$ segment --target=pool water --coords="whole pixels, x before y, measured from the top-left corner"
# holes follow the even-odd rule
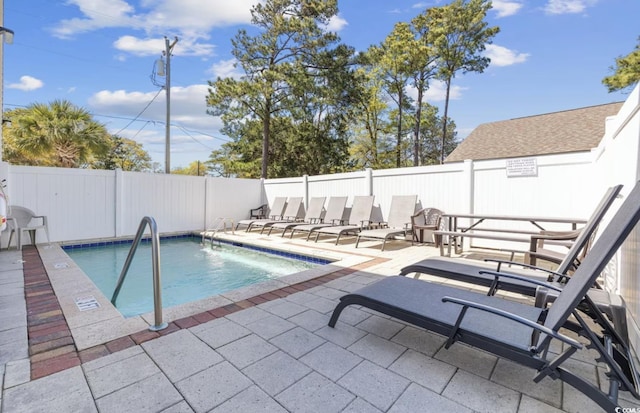
[[[198,238],[179,238],[160,241],[160,260],[163,308],[178,305],[219,294],[245,286],[313,268],[319,264],[301,260],[284,257],[229,244],[213,245],[201,245]],[[132,244],[113,244],[104,246],[64,249],[74,261],[92,280],[107,298],[111,299],[119,276]],[[151,242],[139,245],[115,305],[125,317],[133,316],[153,311],[153,284],[151,250]]]

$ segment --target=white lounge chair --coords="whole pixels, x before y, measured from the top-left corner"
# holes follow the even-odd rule
[[[361,239],[378,240],[382,240],[382,245],[381,250],[384,251],[386,241],[400,235],[406,237],[407,232],[411,229],[411,218],[416,209],[417,195],[395,195],[392,197],[388,219],[383,228],[364,230],[358,234],[355,247],[357,248]]]
[[[306,240],[308,241],[312,232],[318,229],[337,225],[341,225],[344,221],[345,208],[348,197],[344,196],[330,197],[326,212],[321,223],[303,224],[294,226],[291,230],[290,237],[291,239],[296,232],[306,232],[307,236]]]
[[[331,236],[335,236],[336,240],[335,244],[337,245],[342,235],[359,232],[370,225],[371,214],[373,208],[374,196],[355,196],[354,199],[348,225],[343,225],[320,228],[314,231],[316,235],[315,242],[317,242],[320,235]]]
[[[309,204],[303,222],[307,224],[317,224],[321,222],[324,212],[324,204],[327,197],[314,197],[309,200]],[[269,236],[273,230],[281,230],[282,232],[281,236],[284,237],[287,231],[296,226],[300,225],[300,222],[297,221],[293,222],[279,222],[270,226],[268,234]]]
[[[287,197],[275,197],[269,212],[268,218],[256,219],[258,218],[253,218],[241,220],[236,224],[235,231],[241,226],[246,226],[248,231],[251,224],[260,220],[269,221],[277,218],[281,218],[286,206],[287,202]]]
[[[286,208],[281,217],[277,217],[270,220],[258,220],[251,223],[247,229],[247,232],[257,228],[261,228],[261,233],[267,228],[276,223],[283,222],[294,222],[299,221],[304,214],[303,197],[289,197]]]

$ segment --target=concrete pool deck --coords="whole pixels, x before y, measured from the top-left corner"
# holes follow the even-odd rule
[[[566,384],[546,378],[539,384],[532,382],[533,371],[459,343],[445,351],[444,338],[366,309],[346,308],[335,330],[326,325],[339,297],[387,275],[397,274],[401,267],[439,252],[433,247],[390,242],[384,252],[379,252],[379,243],[368,242],[355,249],[353,239],[345,239],[337,248],[332,241],[316,242],[239,232],[225,237],[275,248],[332,256],[339,261],[315,273],[293,277],[283,285],[269,285],[232,293],[198,304],[164,312],[170,327],[156,334],[147,330],[149,315],[132,322],[114,315],[100,296],[78,276],[57,247],[41,246],[0,252],[0,375],[2,379],[1,412],[198,412],[409,412],[432,411],[554,412],[599,411],[593,402]],[[605,370],[595,364],[592,353],[585,350],[571,359],[571,366],[603,386]],[[80,310],[74,299],[93,295],[106,311]],[[621,405],[637,408],[640,402],[622,393]]]

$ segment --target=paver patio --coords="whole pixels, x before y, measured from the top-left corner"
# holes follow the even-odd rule
[[[151,335],[144,331],[77,353],[78,365],[35,379],[31,374],[34,356],[29,357],[28,328],[24,291],[23,268],[32,263],[19,263],[23,256],[17,251],[0,251],[0,377],[4,378],[0,400],[2,413],[69,412],[421,412],[433,411],[480,412],[593,412],[599,410],[592,401],[562,382],[545,379],[539,384],[532,382],[533,372],[484,352],[459,344],[445,351],[444,338],[364,308],[346,308],[335,329],[327,327],[328,316],[342,295],[394,272],[409,260],[423,258],[429,247],[401,245],[382,253],[364,243],[356,252],[386,259],[365,269],[354,270],[319,284],[274,294],[275,298],[234,305],[225,311],[209,309],[210,320],[203,316],[175,321],[167,333]],[[586,354],[573,360],[574,365],[598,383],[603,372]],[[637,407],[640,402],[623,394],[620,401],[628,407]],[[355,250],[348,241],[339,250]]]

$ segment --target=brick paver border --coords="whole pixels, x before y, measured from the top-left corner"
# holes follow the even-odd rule
[[[24,286],[27,310],[27,321],[29,352],[31,364],[31,379],[34,380],[125,349],[179,330],[189,328],[259,304],[280,298],[324,284],[328,282],[387,261],[385,258],[374,258],[364,263],[330,273],[313,279],[259,295],[171,322],[167,328],[158,332],[145,330],[104,343],[84,350],[78,351],[63,313],[37,249],[32,246],[25,246],[22,251],[24,263]]]

